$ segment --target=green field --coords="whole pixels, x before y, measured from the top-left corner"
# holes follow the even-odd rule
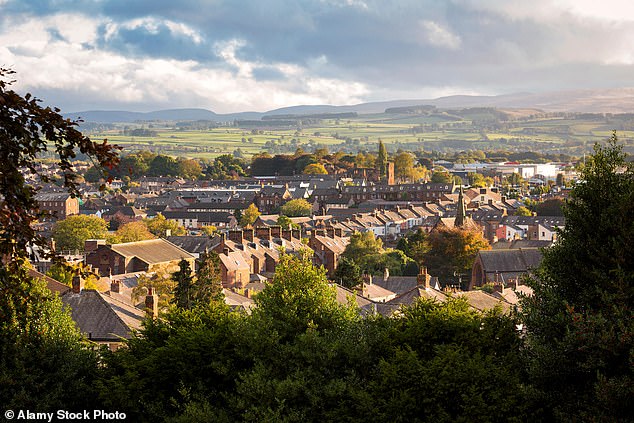
[[[634,145],[634,128],[629,122],[598,120],[587,120],[577,117],[537,117],[526,116],[515,119],[501,121],[481,110],[471,113],[465,108],[460,116],[447,112],[421,115],[407,114],[388,114],[362,115],[354,118],[337,120],[327,119],[293,128],[275,128],[265,121],[258,127],[241,128],[233,126],[222,126],[207,130],[191,130],[179,128],[169,123],[153,123],[150,127],[157,136],[147,137],[124,135],[124,130],[147,127],[143,124],[120,124],[111,130],[89,133],[93,139],[107,138],[111,142],[124,147],[124,152],[147,150],[169,155],[196,158],[212,158],[222,154],[231,154],[239,149],[245,157],[266,151],[271,154],[292,153],[299,146],[306,152],[324,146],[330,151],[343,151],[350,154],[365,150],[374,151],[379,139],[383,140],[389,150],[434,151],[446,152],[478,149],[487,150],[536,151],[547,153],[560,153],[579,156],[590,151],[593,143],[603,141],[611,135],[613,129],[617,129],[621,140],[629,151]]]

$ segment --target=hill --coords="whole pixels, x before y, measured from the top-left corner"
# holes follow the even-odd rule
[[[634,110],[634,87],[603,90],[577,90],[542,93],[520,93],[490,96],[455,95],[431,99],[382,101],[340,106],[328,105],[300,105],[281,108],[265,112],[245,112],[226,114],[218,114],[208,110],[197,108],[162,110],[144,113],[127,111],[85,111],[65,114],[67,118],[76,119],[80,117],[86,122],[112,123],[117,122],[156,121],[183,121],[206,120],[220,122],[230,122],[236,120],[260,120],[263,116],[294,115],[337,114],[341,113],[374,114],[384,113],[388,109],[418,106],[434,106],[438,108],[456,108],[489,107],[512,109],[536,109],[548,112],[609,113],[626,113]]]

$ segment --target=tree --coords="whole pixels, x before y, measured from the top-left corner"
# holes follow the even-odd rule
[[[93,385],[97,370],[97,355],[81,343],[82,338],[68,312],[63,310],[60,299],[47,288],[44,283],[28,276],[27,245],[46,247],[46,240],[35,232],[32,224],[47,214],[39,210],[34,198],[35,188],[27,184],[21,172],[25,170],[45,182],[49,182],[49,178],[39,173],[35,159],[52,150],[61,175],[61,185],[74,196],[78,196],[77,175],[73,162],[77,154],[86,154],[97,167],[111,167],[117,164],[116,146],[93,142],[76,130],[77,123],[64,118],[57,108],[41,107],[38,99],[27,93],[24,97],[9,89],[13,81],[6,81],[14,72],[0,67],[0,199],[0,254],[3,264],[0,268],[0,400],[7,409],[53,411],[59,409],[61,403],[69,412],[96,407]]]
[[[107,232],[107,224],[103,219],[96,216],[82,215],[72,215],[63,220],[56,222],[53,227],[52,236],[55,240],[59,250],[83,250],[86,239],[105,239]]]
[[[193,307],[195,300],[195,289],[191,266],[187,260],[182,259],[179,263],[179,270],[171,275],[176,285],[174,289],[173,296],[170,302],[179,308],[187,310],[191,309]]]
[[[558,173],[556,177],[556,185],[560,187],[565,187],[566,185],[566,179],[564,174],[562,173]]]
[[[163,155],[159,155],[154,157],[149,166],[148,175],[153,176],[179,176],[179,163],[175,158],[168,156]]]
[[[480,188],[491,186],[493,181],[492,178],[485,178],[483,174],[477,173],[473,173],[469,172],[468,175],[469,184],[473,187]]]
[[[405,253],[409,257],[413,259],[417,264],[421,265],[424,261],[425,257],[430,251],[431,247],[428,234],[422,228],[418,228],[415,232],[400,239],[397,248]]]
[[[240,220],[240,226],[245,227],[254,224],[257,219],[261,214],[255,204],[250,204],[244,211]]]
[[[120,226],[114,234],[108,238],[109,242],[114,244],[140,241],[152,239],[156,238],[148,229],[146,225],[143,221],[133,221]]]
[[[432,174],[431,181],[433,183],[437,183],[450,184],[453,182],[453,178],[451,174],[446,170],[445,169],[439,170],[440,169],[435,169]]]
[[[8,258],[26,255],[26,245],[35,244],[45,248],[46,240],[34,232],[32,223],[45,216],[39,209],[34,198],[35,191],[34,187],[26,184],[20,169],[25,169],[46,183],[50,179],[36,168],[36,160],[41,154],[52,149],[57,158],[57,164],[60,170],[63,185],[74,197],[79,195],[76,179],[77,173],[72,162],[78,152],[92,157],[98,167],[111,167],[117,164],[117,146],[108,145],[105,140],[101,143],[93,142],[76,129],[77,123],[63,117],[57,108],[41,107],[38,99],[28,94],[23,97],[9,88],[13,81],[8,80],[14,72],[8,69],[0,68],[0,162],[2,166],[0,173],[0,196],[3,200],[0,206],[0,254]]]
[[[324,174],[328,174],[328,173],[323,164],[319,163],[311,163],[313,164],[309,164],[304,168],[303,173],[309,175]]]
[[[158,305],[159,311],[164,311],[168,309],[173,297],[173,293],[176,283],[172,278],[172,275],[163,271],[160,271],[153,274],[143,274],[139,277],[137,286],[132,289],[132,298],[135,302],[141,300],[147,293],[149,287],[152,287],[154,295],[158,296]]]
[[[294,337],[310,329],[321,331],[334,329],[344,321],[352,317],[354,312],[350,309],[337,303],[335,289],[329,286],[325,268],[317,268],[312,263],[310,254],[304,251],[300,257],[288,254],[282,254],[278,263],[273,280],[256,298],[257,306],[253,313],[256,318],[278,333],[282,340],[290,340]]]
[[[428,238],[430,247],[429,252],[424,255],[422,264],[426,266],[430,274],[438,276],[441,281],[445,283],[456,280],[455,274],[470,274],[472,266],[478,251],[483,250],[490,249],[488,241],[482,237],[481,232],[473,230],[458,228],[442,228],[430,233]]]
[[[353,260],[346,257],[341,257],[337,265],[334,276],[334,281],[347,288],[352,288],[362,283],[362,275],[360,267],[356,264]]]
[[[211,301],[224,302],[224,295],[222,290],[222,286],[220,266],[220,260],[217,253],[213,252],[203,252],[197,261],[198,267],[196,274],[195,293],[194,298],[195,304],[208,305]]]
[[[49,290],[44,282],[30,278],[27,273],[28,262],[18,257],[11,268],[3,265],[0,272],[0,398],[7,409],[30,409],[50,412],[59,409],[61,403],[69,411],[82,410],[86,407],[96,406],[96,395],[93,384],[97,374],[97,356],[94,350],[85,348],[81,341],[82,337],[68,311],[63,309],[60,298]]]
[[[175,221],[166,219],[160,212],[153,218],[144,219],[143,221],[147,227],[150,232],[157,237],[164,237],[168,236],[168,233],[173,236],[181,236],[186,235],[186,229],[180,225]]]
[[[283,215],[280,215],[277,220],[277,223],[281,228],[285,230],[292,229],[298,229],[301,227],[297,224],[293,223],[291,219],[287,216]]]
[[[295,199],[289,201],[280,207],[280,214],[285,216],[292,217],[310,216],[312,212],[312,206],[307,200],[303,199]]]
[[[354,261],[360,268],[362,272],[373,274],[384,270],[380,268],[381,258],[383,251],[383,244],[381,239],[375,237],[373,232],[369,231],[367,232],[356,232],[351,235],[349,243],[342,254],[342,256]]]
[[[206,225],[208,226],[203,226],[201,229],[202,233],[210,237],[211,237],[217,233],[217,227],[212,225]]]
[[[179,158],[178,163],[178,175],[186,179],[198,179],[202,174],[202,169],[200,164],[197,160],[189,159]]]
[[[379,171],[379,174],[381,178],[385,177],[387,173],[388,163],[388,154],[385,146],[381,140],[379,140],[378,153],[376,160],[376,165]]]
[[[531,216],[533,215],[531,211],[526,207],[525,206],[521,206],[515,211],[514,215],[517,216]]]
[[[535,204],[535,210],[538,216],[564,216],[563,208],[565,203],[563,199],[559,198],[552,198]]]
[[[634,165],[627,161],[615,133],[606,147],[595,145],[594,154],[581,172],[581,182],[574,187],[564,210],[566,225],[559,233],[558,242],[544,251],[542,264],[536,275],[528,281],[534,292],[533,296],[525,298],[522,303],[522,316],[527,328],[527,353],[531,379],[545,410],[552,410],[551,419],[567,420],[626,421],[632,416],[629,401],[634,395],[634,371],[631,360],[634,353],[634,308],[634,255],[631,245],[634,234]]]

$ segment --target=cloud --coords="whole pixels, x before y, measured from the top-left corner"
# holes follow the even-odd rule
[[[461,45],[461,38],[442,26],[435,22],[426,20],[422,20],[420,25],[424,31],[426,40],[428,42],[433,46],[447,48],[453,50],[459,49]]]
[[[72,110],[85,106],[148,109],[163,107],[206,107],[217,111],[264,110],[296,103],[323,103],[346,104],[371,100],[424,97],[450,93],[499,93],[613,86],[634,86],[634,56],[630,47],[634,42],[634,11],[629,2],[578,0],[475,0],[403,0],[395,3],[378,0],[246,0],[239,2],[227,0],[140,0],[132,2],[125,0],[0,0],[0,65],[15,67],[22,88],[44,93],[51,102]]]

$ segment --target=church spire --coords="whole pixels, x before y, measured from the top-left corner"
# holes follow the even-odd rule
[[[462,186],[460,186],[459,191],[457,209],[456,216],[454,224],[455,227],[461,227],[465,224],[466,211],[463,194]]]

